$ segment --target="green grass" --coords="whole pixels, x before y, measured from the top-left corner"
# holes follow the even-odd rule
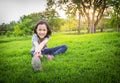
[[[44,67],[43,71],[35,73],[33,72],[31,64],[31,57],[30,53],[31,45],[31,37],[33,36],[25,37],[8,37],[2,36],[0,39],[0,83],[120,83],[120,33],[114,33],[116,32],[112,33],[100,33],[94,34],[74,35],[53,35],[50,39],[49,44],[48,42],[48,47],[54,47],[62,44],[66,44],[68,46],[68,50],[63,54],[57,56],[51,61],[48,60],[44,57],[42,61],[43,67]]]

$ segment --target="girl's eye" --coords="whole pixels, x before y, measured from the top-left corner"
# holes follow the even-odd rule
[[[42,31],[40,28],[39,31]]]
[[[46,29],[39,29],[39,31],[46,31]]]
[[[46,29],[42,30],[45,31],[46,31]]]

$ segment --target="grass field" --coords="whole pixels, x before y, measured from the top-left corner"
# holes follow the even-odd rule
[[[42,61],[43,67],[44,67],[43,71],[35,73],[33,72],[31,64],[31,57],[30,53],[31,45],[31,37],[33,36],[25,37],[10,37],[0,36],[0,83],[120,83],[120,33],[116,33],[115,32],[111,33],[100,33],[94,34],[74,35],[53,35],[50,39],[49,44],[48,42],[48,47],[54,47],[62,44],[66,44],[68,46],[68,50],[63,54],[57,56],[51,61],[48,60],[44,57]]]

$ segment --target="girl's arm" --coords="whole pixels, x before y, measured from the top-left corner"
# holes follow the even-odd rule
[[[41,52],[41,51],[43,48],[47,43],[49,39],[47,39],[43,40],[40,44],[38,42],[34,42],[35,48],[35,52]]]
[[[49,39],[44,39],[46,40],[43,40],[40,44],[37,42],[36,41],[32,43],[35,45],[35,50],[34,55],[39,57],[42,58],[43,56],[41,53],[42,48],[47,44],[48,40]]]

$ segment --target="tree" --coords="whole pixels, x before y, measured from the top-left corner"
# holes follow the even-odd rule
[[[114,24],[116,24],[117,30],[119,33],[120,31],[120,0],[109,0],[109,5],[113,7],[114,12],[112,16],[112,23]],[[115,23],[113,23],[113,22],[114,22]]]
[[[105,9],[107,8],[107,0],[58,0],[57,2],[56,0],[56,5],[58,2],[59,5],[57,6],[60,6],[64,4],[74,3],[72,4],[77,5],[73,7],[77,7],[76,8],[79,12],[79,17],[81,12],[82,13],[84,14],[84,17],[85,15],[88,22],[88,32],[91,33],[95,33],[96,29],[96,27],[102,17],[103,14]],[[80,20],[80,17],[79,18]]]
[[[56,10],[56,7],[52,8],[54,7],[51,5],[55,4],[54,1],[55,0],[47,0],[48,2],[47,3],[47,7],[45,11],[44,13],[43,11],[43,14],[45,18],[46,21],[48,21],[48,23],[53,31],[57,31],[60,30],[60,27],[62,23],[60,18],[59,17],[59,16]]]
[[[8,28],[8,24],[2,23],[0,26],[0,35],[2,35],[6,33]]]
[[[95,33],[97,24],[98,24],[103,15],[104,11],[107,7],[107,0],[84,0],[86,1],[82,1],[81,5],[82,4],[83,11],[86,17],[87,17],[88,23],[88,32],[91,33]]]
[[[22,36],[22,34],[23,36],[22,31],[19,27],[21,25],[18,24],[14,26],[14,29],[13,34],[16,36]]]
[[[12,32],[14,29],[14,27],[16,23],[15,21],[11,21],[8,28],[8,31]]]
[[[31,28],[32,20],[33,19],[26,18],[24,19],[20,22],[19,21],[18,27],[20,28],[22,35],[30,35],[30,34],[32,30],[31,31],[32,26]]]
[[[66,12],[67,16],[68,20],[67,18],[68,26],[70,27],[67,27],[72,29],[72,30],[76,30],[75,26],[76,27],[78,27],[78,34],[80,34],[80,29],[81,31],[80,25],[80,21],[81,17],[80,19],[81,15],[81,10],[76,10],[78,9],[75,7],[79,7],[77,6],[74,4],[70,2],[66,5],[66,6],[64,10]],[[78,11],[78,24],[77,26],[76,13]],[[79,8],[79,9],[80,9],[81,8]],[[75,24],[75,22],[76,22],[76,23]],[[74,29],[73,28],[74,26]]]

